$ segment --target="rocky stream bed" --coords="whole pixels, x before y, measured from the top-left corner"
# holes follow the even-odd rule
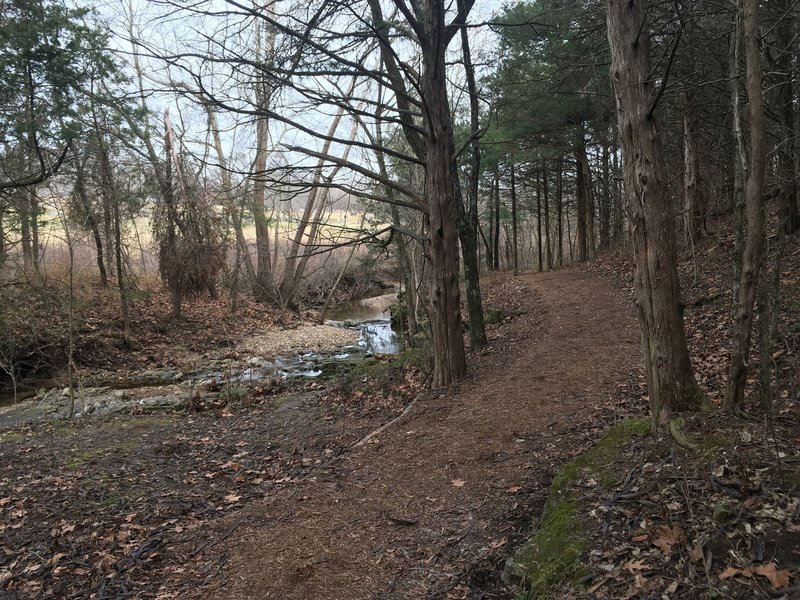
[[[360,301],[332,313],[335,318],[322,325],[304,324],[296,327],[251,335],[237,341],[234,348],[210,351],[200,364],[184,364],[135,372],[103,371],[85,374],[71,392],[69,387],[49,382],[27,394],[7,394],[0,399],[0,428],[14,427],[38,421],[69,419],[71,395],[74,402],[72,418],[118,414],[134,414],[181,409],[192,403],[198,406],[208,402],[219,403],[244,398],[254,386],[300,378],[313,378],[340,371],[347,363],[360,361],[372,354],[397,353],[402,345],[390,326],[389,307],[396,299],[396,295],[390,294]]]

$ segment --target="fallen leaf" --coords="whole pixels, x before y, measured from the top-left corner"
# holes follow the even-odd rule
[[[789,581],[789,570],[778,570],[773,562],[751,568],[753,573],[766,577],[770,582],[774,589],[778,589],[788,587]]]
[[[633,536],[632,541],[636,542],[640,542],[645,541],[649,539],[649,535],[647,534],[640,534],[642,535]]]
[[[519,492],[522,488],[522,486],[518,485],[514,485],[506,489],[507,493],[515,493]]]
[[[64,524],[61,528],[61,534],[64,534],[69,533],[74,531],[76,527],[74,524]]]
[[[461,479],[453,479],[451,482],[454,487],[459,488],[463,487],[465,485],[466,481]]]
[[[721,573],[719,577],[721,581],[732,577],[739,574],[743,574],[743,570],[733,567],[728,567]]]
[[[695,546],[690,549],[689,554],[690,560],[693,562],[701,562],[704,558],[704,549],[700,546]]]
[[[242,496],[238,495],[231,493],[233,494],[229,494],[224,497],[224,501],[228,503],[233,503],[238,502],[241,497]]]
[[[630,560],[623,565],[623,569],[624,568],[630,572],[633,573],[637,571],[645,571],[651,569],[650,565],[646,564],[644,560]]]
[[[664,554],[669,554],[672,552],[673,546],[685,544],[687,540],[685,535],[681,527],[677,525],[668,526],[662,525],[657,528],[658,537],[651,542],[660,549],[661,549]]]

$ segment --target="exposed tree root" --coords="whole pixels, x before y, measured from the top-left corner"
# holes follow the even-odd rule
[[[747,412],[740,407],[734,407],[731,412],[731,415],[739,419],[747,421],[756,423],[761,422],[760,418]]]
[[[689,439],[685,434],[682,429],[685,423],[684,418],[677,418],[671,420],[668,425],[670,433],[673,438],[678,445],[688,450],[695,452],[699,451],[700,447],[691,441]]]

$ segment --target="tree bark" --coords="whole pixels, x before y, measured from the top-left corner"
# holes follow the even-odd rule
[[[512,250],[512,266],[514,275],[518,275],[518,238],[517,215],[517,199],[515,173],[515,165],[512,159],[510,162],[510,184],[511,206],[511,231],[512,238],[511,242]]]
[[[677,269],[674,223],[668,195],[666,170],[661,137],[653,111],[657,93],[653,86],[650,62],[649,35],[646,0],[607,0],[608,35],[611,49],[611,77],[616,96],[618,125],[622,143],[627,214],[630,222],[635,264],[635,300],[638,310],[650,402],[654,423],[661,424],[670,419],[672,412],[699,409],[704,399],[694,376],[689,356],[680,305],[681,300]]]
[[[260,302],[277,302],[278,294],[275,286],[271,256],[269,224],[266,214],[266,167],[269,154],[269,145],[268,117],[262,114],[256,117],[256,154],[254,162],[252,211],[255,224],[256,242],[256,274],[254,282],[254,292],[256,300]],[[256,19],[256,61],[264,61],[255,77],[255,98],[257,107],[268,108],[273,90],[265,75],[261,71],[271,65],[276,33],[275,28],[267,23],[266,36],[262,46],[262,22]]]
[[[6,233],[5,229],[4,224],[5,215],[7,211],[7,206],[0,201],[0,267],[4,267],[6,263],[7,258],[6,243]]]
[[[478,136],[480,131],[478,95],[469,44],[467,28],[461,28],[461,44],[470,102],[470,133],[473,137],[471,161],[469,167],[469,189],[467,195],[467,203],[465,203],[455,163],[453,161],[453,174],[457,204],[459,211],[459,237],[461,245],[469,321],[470,347],[475,348],[485,346],[488,342],[485,327],[480,288],[480,272],[478,256],[478,193],[481,157]],[[458,5],[463,9],[463,0]]]
[[[683,189],[684,205],[683,210],[684,232],[684,240],[686,244],[693,244],[699,237],[702,231],[700,226],[699,161],[696,138],[696,121],[693,108],[688,91],[684,95],[684,118],[683,122],[684,136],[684,182]]]
[[[742,264],[728,383],[723,408],[727,411],[740,410],[744,401],[744,390],[749,366],[754,312],[754,303],[756,299],[764,238],[764,209],[763,194],[766,159],[765,115],[762,82],[762,73],[759,34],[758,0],[742,0],[748,110],[750,153],[745,191],[745,212],[746,224]]]
[[[26,272],[30,272],[34,265],[31,236],[31,229],[30,225],[31,219],[31,209],[29,199],[29,194],[27,189],[17,190],[16,196],[19,198],[17,210],[20,224],[20,232],[23,257],[23,267]]]
[[[424,34],[419,41],[422,48],[422,72],[420,77],[421,91],[426,105],[427,133],[425,141],[425,196],[427,200],[427,222],[428,242],[426,252],[433,358],[432,384],[434,388],[445,387],[466,374],[466,361],[460,307],[460,294],[458,278],[458,238],[455,225],[456,217],[456,192],[453,174],[454,142],[450,109],[447,92],[445,15],[446,9],[443,0],[422,0],[419,4],[421,29]]]
[[[585,186],[584,167],[584,163],[582,159],[583,140],[581,131],[580,137],[574,153],[576,166],[575,184],[576,212],[577,221],[576,236],[578,260],[585,261],[589,259],[586,218],[587,210],[586,206],[587,202]]]
[[[104,140],[104,133],[100,127],[95,113],[94,118],[95,135],[97,140],[103,190],[104,204],[111,207],[114,245],[113,243],[116,268],[117,285],[119,296],[120,306],[123,323],[123,345],[128,349],[131,344],[131,335],[129,301],[126,286],[122,254],[121,219],[119,207],[120,199],[110,160],[109,151]],[[107,243],[107,248],[111,248]]]
[[[584,261],[594,258],[595,252],[594,204],[593,199],[591,173],[586,148],[584,131],[581,124],[576,149],[576,159],[577,163],[576,176],[578,207],[578,238],[579,260]]]
[[[493,255],[492,270],[499,270],[500,250],[499,240],[500,238],[500,207],[501,203],[500,194],[500,184],[499,169],[496,165],[494,169],[494,206],[493,204],[494,215],[492,239],[493,241]]]
[[[612,140],[612,146],[615,150],[612,156],[612,168],[613,178],[612,182],[614,206],[613,227],[613,238],[616,243],[621,243],[624,239],[625,235],[624,220],[624,204],[622,196],[620,177],[619,153],[616,150],[619,146],[616,126],[613,131]]]
[[[610,157],[608,137],[608,128],[605,123],[601,123],[599,127],[600,132],[599,136],[602,149],[601,161],[602,175],[602,193],[599,205],[600,227],[600,246],[606,248],[610,246],[611,236],[611,196]]]
[[[553,263],[553,257],[551,245],[550,218],[547,162],[544,158],[542,161],[542,182],[543,190],[544,212],[544,224],[546,255],[546,264],[548,270],[552,270],[554,266]]]
[[[776,7],[780,20],[776,27],[775,60],[778,80],[777,99],[780,122],[780,137],[777,149],[778,155],[778,176],[781,187],[781,212],[783,232],[787,234],[800,230],[800,212],[798,208],[797,180],[795,171],[796,165],[795,111],[794,106],[794,78],[795,70],[792,63],[792,52],[796,45],[796,40],[793,34],[795,27],[796,11],[792,0],[777,0]]]
[[[544,254],[542,228],[542,216],[543,212],[542,201],[541,176],[540,172],[537,169],[536,176],[536,199],[537,203],[536,207],[537,213],[537,261],[539,273],[543,271],[544,261]]]
[[[556,200],[557,222],[557,260],[559,266],[563,266],[564,262],[563,251],[563,163],[564,165],[563,157],[559,156],[557,165],[556,184]]]
[[[102,287],[107,287],[108,283],[107,271],[105,267],[103,245],[97,221],[86,190],[83,173],[83,164],[75,151],[74,156],[76,163],[76,178],[75,189],[77,196],[80,201],[86,215],[86,220],[90,227],[95,245],[96,257]]]

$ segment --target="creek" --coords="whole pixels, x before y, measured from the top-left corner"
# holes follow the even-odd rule
[[[291,380],[316,377],[346,361],[357,361],[374,354],[391,354],[403,351],[402,341],[392,329],[390,318],[390,305],[397,301],[396,293],[358,300],[330,311],[326,325],[354,330],[358,335],[356,344],[346,345],[324,351],[280,355],[271,359],[253,354],[240,360],[210,359],[206,365],[184,372],[174,367],[130,374],[121,379],[111,374],[89,377],[87,383],[75,392],[77,416],[165,410],[181,407],[191,398],[213,396],[234,391],[238,394],[263,380]],[[38,392],[29,387],[24,395],[5,394],[0,396],[0,428],[36,421],[66,418],[69,390],[56,386],[53,381],[34,382]]]

